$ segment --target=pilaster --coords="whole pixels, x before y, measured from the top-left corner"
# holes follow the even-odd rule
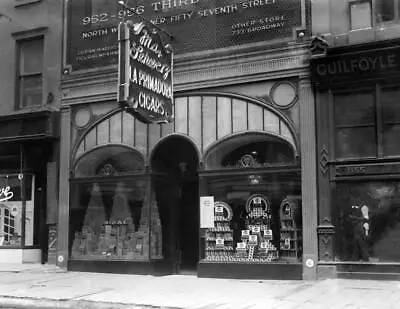
[[[60,123],[61,123],[60,146],[60,160],[59,183],[59,204],[57,237],[57,265],[63,268],[66,268],[68,264],[69,224],[69,166],[70,160],[69,156],[70,152],[70,129],[71,117],[69,108],[65,108],[61,110],[61,118]]]
[[[309,79],[302,79],[300,83],[300,129],[301,151],[302,185],[302,203],[303,225],[303,279],[308,280],[316,279],[318,246],[317,237],[317,188],[316,165],[316,137],[315,114],[315,109],[314,98],[311,85]]]

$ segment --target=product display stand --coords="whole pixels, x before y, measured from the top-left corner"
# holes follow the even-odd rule
[[[297,260],[301,257],[302,253],[302,243],[301,216],[302,218],[301,209],[301,196],[287,196],[282,202],[280,206],[280,253],[282,258],[286,260]]]
[[[223,202],[218,202],[218,201],[214,203],[214,228],[209,228],[206,232],[206,245],[205,252],[206,260],[216,262],[226,262],[234,260],[233,250],[234,252],[233,243],[233,232],[230,228],[230,223],[232,216],[232,211],[229,205]]]
[[[251,195],[246,204],[246,209],[247,213],[246,218],[246,230],[242,230],[241,242],[237,243],[236,246],[235,260],[246,262],[270,262],[278,258],[278,253],[277,249],[272,242],[273,236],[271,226],[271,212],[269,203],[265,197],[259,194]]]

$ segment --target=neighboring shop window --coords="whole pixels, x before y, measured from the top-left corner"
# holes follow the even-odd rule
[[[72,185],[72,200],[70,214],[71,235],[72,239],[71,248],[71,257],[79,259],[103,259],[126,260],[149,260],[149,224],[150,220],[149,203],[144,203],[145,195],[145,181],[137,180],[110,180],[101,182],[77,183]]]
[[[21,109],[33,106],[42,105],[43,87],[43,47],[44,41],[43,37],[40,37],[27,40],[22,40],[18,42],[19,50],[19,66],[17,74],[18,76],[18,102],[17,107]]]
[[[335,150],[337,159],[377,158],[395,156],[400,156],[400,146],[397,140],[400,130],[400,105],[397,104],[397,98],[400,97],[400,91],[399,87],[380,87],[378,90],[378,96],[374,91],[350,93],[338,93],[334,94],[334,114],[335,136]]]
[[[400,262],[400,244],[399,240],[400,234],[400,183],[392,181],[368,181],[359,183],[336,183],[334,212],[336,229],[336,244],[335,252],[336,260],[343,261],[397,262]]]
[[[21,188],[22,182],[18,174],[12,174],[10,175],[0,175],[0,247],[12,247],[29,246],[34,245],[34,179],[33,175],[24,174],[25,190],[25,203],[26,207],[25,224],[25,244],[22,243],[22,201]]]
[[[224,263],[237,262],[249,263],[254,262],[260,263],[281,262],[299,262],[302,257],[302,228],[300,175],[295,173],[283,173],[271,175],[252,175],[211,180],[209,186],[211,190],[210,195],[214,197],[214,212],[210,219],[211,227],[205,230],[203,251],[202,256],[204,262],[220,262]]]
[[[400,14],[400,1],[398,0],[375,0],[375,8],[377,21],[378,23],[382,22],[386,22],[390,21],[399,20]]]

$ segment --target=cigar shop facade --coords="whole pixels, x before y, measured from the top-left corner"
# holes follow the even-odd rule
[[[327,54],[312,60],[311,68],[316,92],[317,128],[317,152],[319,156],[318,177],[319,214],[318,219],[319,267],[322,275],[350,278],[375,278],[398,279],[400,272],[400,214],[399,209],[400,149],[398,140],[400,115],[400,108],[397,103],[400,97],[400,42],[392,40],[356,46],[328,49]]]
[[[315,278],[317,266],[317,234],[314,104],[307,62],[308,48],[302,39],[308,35],[306,1],[224,1],[224,4],[202,0],[159,2],[137,1],[132,10],[153,21],[159,39],[156,46],[139,41],[127,50],[132,60],[141,47],[151,47],[145,57],[160,53],[168,43],[173,49],[173,97],[160,90],[172,102],[171,117],[167,123],[155,123],[132,111],[143,105],[139,93],[138,106],[132,100],[122,105],[117,103],[118,65],[118,44],[115,28],[123,16],[134,21],[133,32],[141,32],[133,11],[114,7],[107,1],[96,0],[86,1],[70,0],[66,6],[66,48],[63,90],[60,176],[60,204],[58,238],[58,265],[73,270],[151,274],[170,274],[187,272],[214,277],[291,279]],[[125,75],[134,89],[149,88],[150,79],[142,69],[131,65]],[[155,111],[165,110],[156,102],[147,104]],[[131,88],[118,87],[118,98]]]

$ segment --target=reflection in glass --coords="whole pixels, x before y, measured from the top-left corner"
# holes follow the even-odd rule
[[[399,1],[397,0],[376,0],[376,4],[375,4],[377,20],[378,24],[380,22],[390,21],[394,19],[394,1]]]
[[[336,144],[335,142],[336,156],[338,158],[347,158],[370,157],[375,157],[377,152],[376,147],[377,146],[375,133],[375,129],[370,127],[357,127],[355,128],[351,128],[341,129],[336,131]]]
[[[342,261],[400,262],[400,184],[397,182],[374,182],[353,183],[341,183],[337,184],[334,196],[336,200],[334,210],[336,229],[336,259]]]

